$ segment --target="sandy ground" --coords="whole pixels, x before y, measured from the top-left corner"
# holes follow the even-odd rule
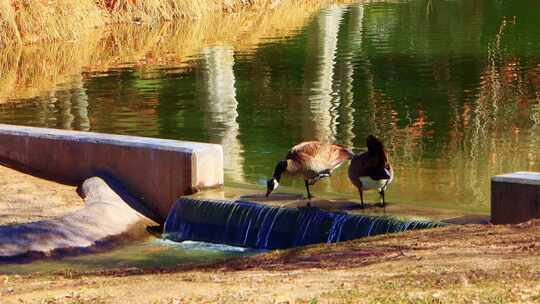
[[[48,275],[0,276],[1,303],[124,303],[129,299],[130,303],[498,303],[540,303],[540,221],[533,221],[525,224],[506,226],[476,225],[454,226],[423,231],[414,231],[335,244],[328,244],[278,251],[204,267],[169,269],[112,269],[106,272],[61,273]]]
[[[7,167],[0,165],[0,225],[21,223],[51,218],[62,214],[66,212],[73,211],[82,207],[84,202],[80,196],[76,193],[76,187],[63,185],[19,172]]]

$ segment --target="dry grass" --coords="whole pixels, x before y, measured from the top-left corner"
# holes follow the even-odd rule
[[[51,96],[62,84],[71,82],[74,76],[80,77],[82,73],[102,72],[129,62],[142,72],[147,65],[166,64],[181,66],[187,63],[188,59],[209,45],[227,44],[238,50],[247,50],[254,47],[264,38],[288,36],[303,26],[320,7],[332,1],[320,1],[316,3],[305,0],[297,0],[287,2],[268,10],[249,10],[231,14],[211,14],[200,18],[195,22],[188,20],[137,25],[131,24],[118,24],[89,31],[70,42],[61,42],[28,45],[24,47],[16,46],[0,49],[0,103],[13,99],[30,98],[46,94]],[[234,4],[238,1],[228,1]]]
[[[89,30],[98,26],[105,24],[107,14],[95,4],[94,0],[80,0],[76,1],[68,0],[45,1],[31,0],[0,0],[0,23],[3,31],[0,35],[0,45],[12,45],[22,43],[31,43],[39,41],[68,40],[79,39]]]
[[[107,24],[115,23],[138,22],[150,23],[173,20],[201,18],[213,13],[233,12],[246,8],[257,8],[261,9],[270,8],[277,4],[280,0],[208,0],[204,1],[186,0],[56,0],[0,0],[0,47],[31,43],[42,41],[79,40],[92,29]]]

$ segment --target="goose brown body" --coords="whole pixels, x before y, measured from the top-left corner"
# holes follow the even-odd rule
[[[312,198],[309,189],[309,185],[312,185],[322,178],[330,176],[333,170],[340,166],[345,161],[351,159],[354,155],[347,147],[337,144],[324,143],[315,141],[303,142],[292,147],[288,152],[284,160],[280,161],[276,166],[273,176],[268,182],[268,187],[267,196],[276,188],[280,179],[283,174],[304,178],[306,189],[308,194],[308,198]]]
[[[286,175],[301,176],[306,180],[314,179],[321,174],[329,174],[338,167],[345,161],[350,159],[353,157],[353,153],[344,146],[336,144],[327,144],[314,141],[301,143],[291,148],[286,157],[287,163]]]
[[[391,165],[388,159],[386,151],[382,142],[372,135],[369,135],[366,140],[368,151],[354,156],[351,161],[348,173],[350,181],[356,186],[360,194],[362,206],[363,208],[363,191],[370,190],[377,190],[381,196],[381,204],[385,206],[385,199],[384,195],[387,187],[392,182],[394,173]]]

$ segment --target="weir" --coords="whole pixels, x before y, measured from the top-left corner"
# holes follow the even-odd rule
[[[418,220],[401,220],[394,217],[382,216],[373,216],[323,211],[317,208],[294,208],[272,207],[251,202],[237,201],[207,200],[182,199],[177,200],[166,220],[164,230],[164,237],[176,241],[183,241],[187,240],[200,241],[261,249],[279,249],[318,243],[332,243],[370,236],[416,229],[423,229],[444,226],[445,224],[438,222]]]

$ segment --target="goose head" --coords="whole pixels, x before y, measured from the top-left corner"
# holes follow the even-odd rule
[[[279,181],[283,172],[285,172],[287,168],[287,161],[285,160],[281,160],[283,161],[279,161],[275,168],[273,177],[267,181],[267,188],[266,197],[268,197],[279,185]]]
[[[267,188],[266,197],[268,197],[271,193],[273,191],[279,186],[279,183],[276,178],[273,177],[267,181]]]

